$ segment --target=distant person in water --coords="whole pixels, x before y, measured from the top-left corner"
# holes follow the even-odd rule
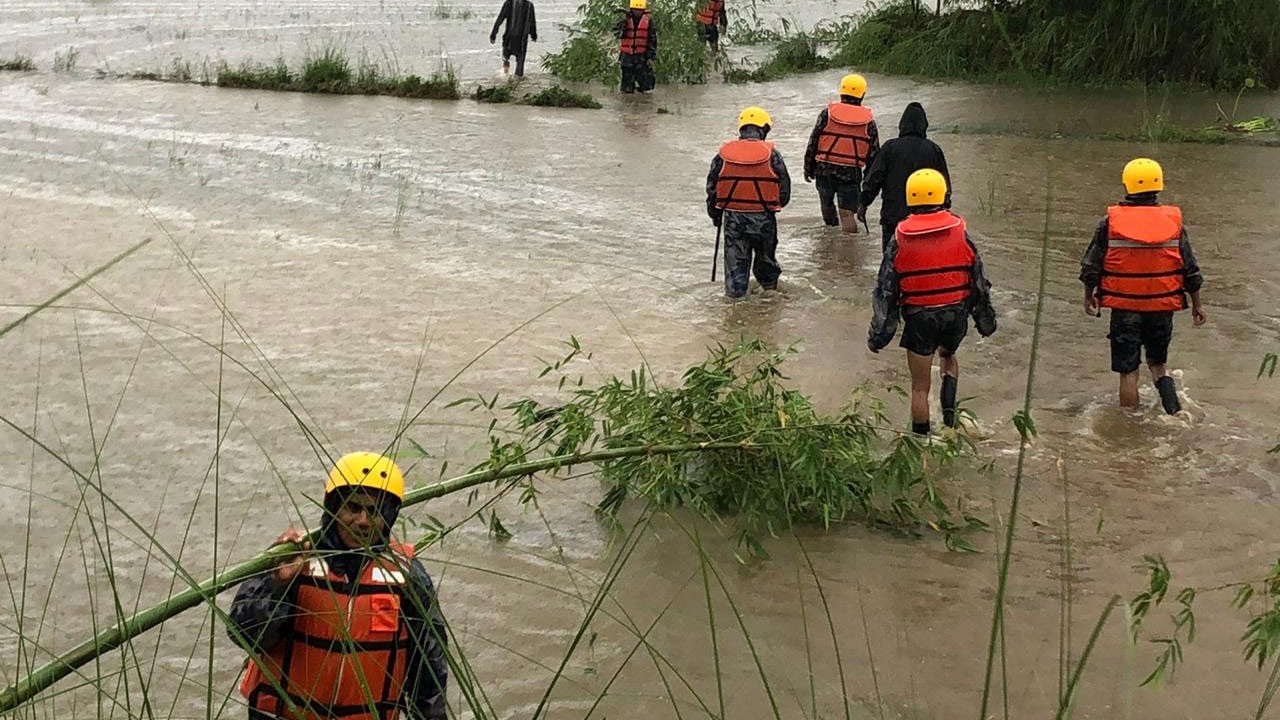
[[[867,90],[867,82],[862,75],[849,74],[842,79],[839,88],[839,100],[831,103],[820,112],[809,140],[804,161],[804,177],[807,182],[816,182],[824,224],[831,227],[840,226],[845,233],[857,233],[856,214],[864,169],[874,161],[880,150],[878,131],[872,112],[862,104]]]
[[[531,0],[505,0],[489,37],[491,45],[495,42],[498,34],[499,27],[506,23],[502,44],[503,70],[504,75],[510,71],[510,58],[514,56],[516,60],[516,77],[523,77],[529,39],[536,42],[538,38],[537,31],[535,9]]]
[[[714,54],[719,54],[719,40],[721,29],[727,29],[727,14],[724,0],[703,0],[695,16],[699,39],[708,43],[710,51]]]
[[[943,206],[949,208],[951,204],[951,181],[943,149],[927,138],[928,118],[920,102],[912,102],[905,109],[899,121],[899,136],[885,143],[875,158],[864,178],[857,212],[859,218],[865,225],[867,209],[878,194],[882,195],[880,222],[882,229],[882,251],[887,247],[898,223],[908,216],[905,189],[907,179],[917,170],[929,168],[938,171],[947,182],[948,191]]]
[[[321,522],[313,548],[303,532],[290,528],[276,542],[299,544],[300,552],[280,555],[277,565],[240,585],[229,611],[229,634],[249,655],[240,689],[248,704],[248,720],[319,720],[323,718],[447,720],[447,629],[431,577],[416,556],[414,546],[396,541],[391,534],[405,494],[404,476],[392,459],[372,452],[356,452],[340,457],[331,470],[324,490]]]
[[[898,224],[883,257],[873,299],[873,316],[868,335],[868,348],[875,353],[887,346],[895,334],[900,314],[905,324],[900,345],[906,349],[911,379],[911,413],[913,433],[927,435],[930,431],[930,392],[933,357],[939,355],[942,375],[941,402],[944,425],[956,426],[959,363],[955,355],[968,330],[969,316],[973,317],[977,329],[984,338],[996,332],[997,321],[982,260],[966,229],[964,220],[943,207],[948,189],[942,174],[929,168],[912,173],[904,186],[909,216]]]
[[[726,295],[733,299],[747,296],[750,274],[754,274],[762,289],[775,290],[782,270],[776,258],[778,239],[776,213],[790,202],[791,180],[782,157],[766,138],[771,129],[771,118],[763,108],[747,107],[739,115],[739,137],[724,144],[713,160],[706,181],[707,211],[715,226],[722,229],[724,244],[724,275]]]
[[[651,16],[647,10],[647,0],[629,0],[629,8],[615,29],[615,36],[620,39],[619,54],[621,70],[621,92],[630,94],[638,91],[644,93],[652,90],[656,84],[656,77],[653,68],[653,62],[656,57],[657,45],[657,31]]]
[[[1111,309],[1109,334],[1112,370],[1119,374],[1119,402],[1122,407],[1138,407],[1141,354],[1145,350],[1147,364],[1165,412],[1175,414],[1182,409],[1173,378],[1167,374],[1167,356],[1172,337],[1174,312],[1186,309],[1188,293],[1195,327],[1202,326],[1207,320],[1200,297],[1203,278],[1184,227],[1179,207],[1159,204],[1158,195],[1164,188],[1163,170],[1155,160],[1140,158],[1128,162],[1121,176],[1127,193],[1121,203],[1109,207],[1082,259],[1080,279],[1084,285],[1084,312],[1100,318],[1102,306]]]

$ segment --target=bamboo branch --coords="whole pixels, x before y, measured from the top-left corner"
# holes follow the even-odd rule
[[[218,594],[254,576],[267,572],[287,556],[300,550],[300,544],[286,543],[271,548],[251,559],[236,565],[195,586],[178,593],[158,604],[141,611],[65,652],[0,693],[0,714],[11,712],[77,669],[146,631],[185,611],[203,603],[214,605]],[[745,450],[757,447],[753,442],[710,442],[618,448],[563,456],[557,456],[476,471],[406,493],[402,507],[407,507],[490,482],[521,477],[537,473],[572,466],[647,455],[670,455],[695,452]]]

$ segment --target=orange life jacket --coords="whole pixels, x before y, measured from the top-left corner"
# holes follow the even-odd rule
[[[1108,249],[1104,259],[1099,295],[1101,306],[1118,309],[1150,312],[1183,310],[1187,307],[1184,292],[1183,260],[1180,249],[1183,226],[1180,208],[1172,206],[1110,206],[1108,210]]]
[[[649,47],[651,19],[647,10],[641,16],[638,22],[633,23],[630,13],[624,19],[624,27],[620,42],[619,52],[624,55],[644,55]]]
[[[724,0],[710,0],[695,15],[696,22],[705,25],[715,25],[724,9]]]
[[[975,253],[966,238],[965,221],[947,210],[937,212],[911,215],[896,226],[897,249],[895,268],[899,280],[901,304],[927,307],[948,305],[964,301],[971,294],[972,274]]]
[[[239,689],[253,709],[287,720],[395,720],[398,714],[411,639],[401,613],[404,589],[409,586],[408,569],[413,547],[392,542],[392,552],[367,563],[356,584],[335,575],[323,559],[314,559],[297,580],[296,608],[290,628],[277,644],[251,660]]]
[[[842,102],[829,104],[827,111],[827,121],[819,136],[815,159],[819,162],[842,166],[865,167],[871,144],[869,126],[873,119],[873,113],[865,107]]]
[[[762,140],[739,139],[725,143],[718,152],[723,164],[716,186],[716,207],[727,211],[755,213],[780,210],[780,178],[773,170],[771,161],[774,145]]]

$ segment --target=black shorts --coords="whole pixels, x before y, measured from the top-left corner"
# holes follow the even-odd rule
[[[1163,364],[1167,362],[1168,350],[1173,334],[1173,311],[1143,312],[1114,309],[1111,312],[1109,337],[1111,349],[1111,365],[1114,372],[1125,374],[1137,371],[1141,364],[1141,352],[1145,350],[1147,364]]]
[[[955,353],[966,335],[969,326],[967,309],[964,302],[936,307],[916,308],[908,307],[903,310],[904,327],[900,346],[918,355],[931,356],[940,349],[947,355]]]
[[[699,39],[702,41],[712,43],[718,43],[720,31],[718,25],[714,24],[708,24],[698,23],[697,31]]]

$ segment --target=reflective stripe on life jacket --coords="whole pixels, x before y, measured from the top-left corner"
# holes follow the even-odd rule
[[[715,25],[723,12],[725,3],[724,0],[708,0],[707,4],[696,13],[695,18],[696,22],[705,25]]]
[[[774,144],[761,140],[749,140],[741,139],[725,143],[718,152],[723,164],[716,185],[716,208],[736,212],[760,212],[780,210],[780,178],[773,170],[771,162]]]
[[[851,167],[865,167],[871,144],[869,126],[873,119],[873,113],[865,107],[842,102],[829,104],[827,111],[827,121],[819,136],[815,158],[818,162]]]
[[[290,626],[278,643],[250,661],[240,689],[251,708],[285,720],[327,720],[334,718],[357,720],[394,720],[398,716],[406,673],[407,652],[412,641],[402,615],[402,602],[415,602],[404,596],[413,547],[392,542],[392,551],[367,563],[355,583],[336,575],[323,559],[315,559],[297,579],[296,604]]]
[[[1108,208],[1108,249],[1104,259],[1099,297],[1101,306],[1117,309],[1148,312],[1177,311],[1187,307],[1184,289],[1184,265],[1180,247],[1183,230],[1180,208],[1170,206],[1113,206]]]
[[[633,16],[629,13],[624,19],[623,33],[620,40],[619,52],[624,55],[644,55],[647,51],[649,45],[651,21],[649,13],[645,11],[641,16],[638,22],[633,21]]]
[[[961,302],[970,297],[972,281],[972,268],[976,255],[966,238],[964,219],[943,209],[939,212],[912,215],[898,224],[896,231],[897,249],[894,266],[899,280],[901,304],[927,307],[948,305]]]

